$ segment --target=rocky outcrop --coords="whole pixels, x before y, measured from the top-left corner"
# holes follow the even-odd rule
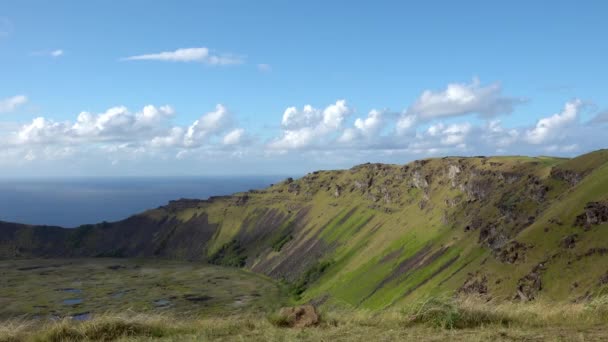
[[[512,264],[519,262],[525,261],[525,254],[529,247],[526,245],[517,241],[513,240],[508,243],[498,251],[495,254],[497,259],[503,263],[507,263]]]
[[[474,273],[476,274],[469,273],[467,279],[463,285],[457,290],[457,295],[484,295],[488,294],[488,280],[485,274]]]
[[[562,248],[571,249],[575,247],[578,240],[578,234],[571,234],[565,237],[560,241],[560,245]]]
[[[551,177],[560,180],[564,181],[568,183],[572,186],[576,185],[577,184],[582,180],[583,176],[582,174],[573,171],[560,168],[553,168],[551,171]]]
[[[577,226],[588,228],[594,225],[600,225],[598,224],[608,223],[608,201],[603,201],[601,202],[588,202],[584,209],[584,212],[576,217],[575,224]]]
[[[523,277],[518,281],[517,289],[515,299],[518,299],[522,301],[530,301],[534,300],[542,289],[542,278],[541,280],[542,273],[545,269],[544,263],[540,263],[534,267],[530,273]]]
[[[491,249],[495,251],[501,249],[507,242],[509,238],[504,230],[499,228],[497,224],[491,223],[480,229],[479,243],[483,244],[487,246]]]

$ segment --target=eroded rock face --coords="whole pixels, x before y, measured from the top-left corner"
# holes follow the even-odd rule
[[[420,172],[416,171],[415,171],[412,177],[412,185],[415,187],[420,189],[424,189],[428,188],[429,184],[427,179]]]
[[[496,254],[497,259],[504,263],[512,264],[523,261],[525,258],[525,254],[529,247],[526,245],[514,240],[507,243],[504,247],[499,250]]]
[[[466,193],[470,201],[482,201],[486,199],[492,192],[496,183],[495,180],[490,177],[486,177],[485,173],[476,173],[472,173],[468,182],[464,185],[462,190]]]
[[[297,195],[300,191],[300,185],[296,183],[289,183],[288,190],[289,193],[293,193]]]
[[[551,177],[568,182],[569,184],[573,186],[580,182],[584,176],[580,174],[570,170],[566,170],[558,168],[555,168],[551,170]]]
[[[488,280],[486,275],[481,274],[477,273],[478,274],[473,274],[469,273],[468,277],[464,284],[459,288],[457,292],[458,294],[473,295],[484,295],[488,294]]]
[[[535,299],[538,293],[538,292],[542,290],[542,281],[541,277],[542,273],[545,269],[544,263],[540,263],[533,268],[531,272],[519,280],[517,287],[517,292],[514,298],[524,301],[531,301]]]
[[[578,234],[572,234],[563,238],[560,243],[561,247],[569,249],[571,249],[575,247],[576,243],[578,240]]]
[[[313,305],[308,304],[304,305],[292,307],[284,307],[280,309],[279,315],[283,317],[287,323],[289,327],[296,328],[302,328],[314,326],[319,323],[319,316],[316,309]]]
[[[585,206],[583,214],[577,216],[575,221],[575,225],[584,227],[589,228],[593,225],[597,225],[602,224],[608,222],[608,202],[604,201],[600,202],[590,202]]]
[[[507,243],[508,239],[506,233],[499,228],[495,223],[491,223],[480,229],[479,242],[486,245],[493,250],[496,251],[500,249]]]
[[[451,182],[452,187],[456,187],[457,185],[457,177],[461,172],[462,171],[460,167],[456,165],[450,165],[448,169],[448,178]]]
[[[242,206],[246,205],[250,198],[249,195],[245,194],[241,196],[237,196],[234,201],[234,204],[237,206]]]

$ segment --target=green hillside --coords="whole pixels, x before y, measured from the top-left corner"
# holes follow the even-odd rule
[[[73,229],[29,226],[0,222],[0,257],[5,258],[40,257],[151,257],[206,261],[220,265],[246,268],[286,282],[300,302],[379,309],[438,294],[475,294],[495,299],[580,301],[599,293],[608,282],[608,150],[601,150],[572,159],[544,157],[451,157],[421,160],[404,165],[364,164],[345,170],[313,172],[297,180],[289,179],[265,189],[205,200],[178,200],[118,222],[89,225]]]

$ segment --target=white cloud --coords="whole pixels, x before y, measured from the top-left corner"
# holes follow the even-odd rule
[[[27,162],[45,162],[70,158],[76,160],[104,160],[108,163],[121,164],[126,161],[147,160],[160,160],[196,158],[205,155],[215,155],[229,148],[232,152],[225,158],[236,158],[247,148],[246,144],[251,141],[244,129],[233,126],[231,115],[225,106],[218,104],[214,110],[206,113],[190,125],[182,126],[172,126],[171,121],[175,115],[175,111],[172,107],[147,105],[137,112],[132,112],[124,106],[115,106],[99,114],[80,112],[74,121],[57,121],[44,117],[38,117],[23,125],[4,124],[0,125],[0,152],[0,156],[11,158],[14,165]],[[0,164],[6,164],[10,162],[6,160]]]
[[[497,149],[503,149],[517,142],[521,135],[517,129],[508,129],[504,128],[499,120],[493,120],[488,122],[483,129],[482,140],[491,146],[496,146]]]
[[[478,79],[474,79],[470,84],[455,83],[449,84],[445,90],[436,92],[437,91],[427,90],[423,92],[413,105],[408,108],[407,114],[416,116],[423,120],[428,120],[436,118],[456,116],[471,114],[477,114],[483,117],[490,117],[502,114],[507,114],[512,112],[514,106],[523,102],[524,100],[501,96],[502,90],[500,84],[494,83],[487,86],[481,86]]]
[[[170,106],[163,106],[159,108],[149,105],[143,108],[140,112],[132,113],[124,106],[113,107],[100,114],[94,114],[87,112],[81,112],[74,123],[69,122],[58,122],[42,117],[35,118],[31,123],[23,125],[19,131],[15,133],[14,144],[35,144],[91,142],[104,142],[136,140],[149,137],[164,128],[166,120],[172,116],[174,112]]]
[[[385,122],[385,113],[381,111],[373,109],[369,112],[367,117],[363,119],[361,118],[357,118],[354,123],[354,127],[345,129],[343,133],[339,139],[340,142],[351,142],[357,139],[363,138],[370,139],[377,137],[380,132],[384,126]]]
[[[224,131],[230,123],[230,114],[225,106],[218,104],[215,110],[207,113],[202,116],[191,125],[188,128],[185,134],[184,141],[184,146],[196,146],[213,134],[219,133]]]
[[[184,133],[184,129],[181,127],[172,127],[166,135],[154,137],[150,142],[151,147],[161,148],[172,147],[176,146],[183,145]]]
[[[183,48],[172,51],[166,51],[157,53],[138,55],[123,58],[123,60],[131,61],[152,60],[157,61],[180,62],[198,62],[210,65],[226,65],[241,64],[245,61],[243,57],[230,54],[222,54],[220,55],[211,53],[210,49],[203,47],[199,47],[195,48]]]
[[[471,132],[473,128],[472,124],[467,122],[448,125],[447,126],[440,122],[429,127],[426,132],[426,137],[438,138],[441,145],[457,145],[464,144],[468,136]]]
[[[288,107],[284,112],[281,123],[282,127],[288,130],[294,130],[302,128],[316,125],[320,122],[322,115],[319,110],[314,108],[310,105],[305,105],[300,112],[296,107]]]
[[[282,122],[283,131],[281,136],[268,144],[268,148],[279,150],[299,149],[307,147],[313,144],[319,144],[321,139],[339,131],[345,119],[352,112],[344,100],[339,100],[321,111],[309,105],[304,106],[303,110],[298,110],[294,107],[290,107],[286,109],[283,115]]]
[[[397,134],[402,135],[408,132],[413,128],[414,128],[418,121],[417,117],[414,115],[410,115],[406,113],[403,113],[399,118],[396,124],[396,130]]]
[[[576,99],[566,103],[562,112],[553,115],[539,120],[534,128],[527,131],[525,139],[530,143],[535,144],[540,144],[553,139],[559,138],[565,129],[571,124],[576,121],[579,111],[582,105],[582,100]]]
[[[226,145],[237,145],[241,143],[244,137],[245,131],[245,130],[241,128],[238,128],[231,131],[224,136],[223,140],[223,144]]]
[[[20,106],[26,103],[27,101],[27,97],[23,95],[18,95],[16,96],[15,96],[3,99],[0,99],[0,113],[12,112]]]

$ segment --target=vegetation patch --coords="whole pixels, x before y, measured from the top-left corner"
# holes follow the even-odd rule
[[[464,305],[454,299],[448,298],[434,297],[419,302],[403,310],[407,317],[406,324],[427,324],[436,327],[447,329],[463,329],[476,328],[481,326],[494,324],[503,325],[507,325],[512,321],[508,316],[496,311],[492,310],[490,306],[486,307],[468,305]]]
[[[231,240],[230,242],[224,245],[214,254],[209,258],[209,262],[216,265],[232,267],[242,267],[245,265],[247,257],[245,254],[245,250],[240,244],[237,240]]]
[[[293,297],[299,298],[304,291],[313,283],[319,279],[333,263],[332,261],[319,261],[306,270],[302,276],[296,281],[288,285],[289,292]]]
[[[278,236],[275,239],[272,243],[272,249],[276,252],[282,251],[281,250],[285,244],[292,240],[293,240],[293,235],[289,232],[284,232],[284,233]]]

